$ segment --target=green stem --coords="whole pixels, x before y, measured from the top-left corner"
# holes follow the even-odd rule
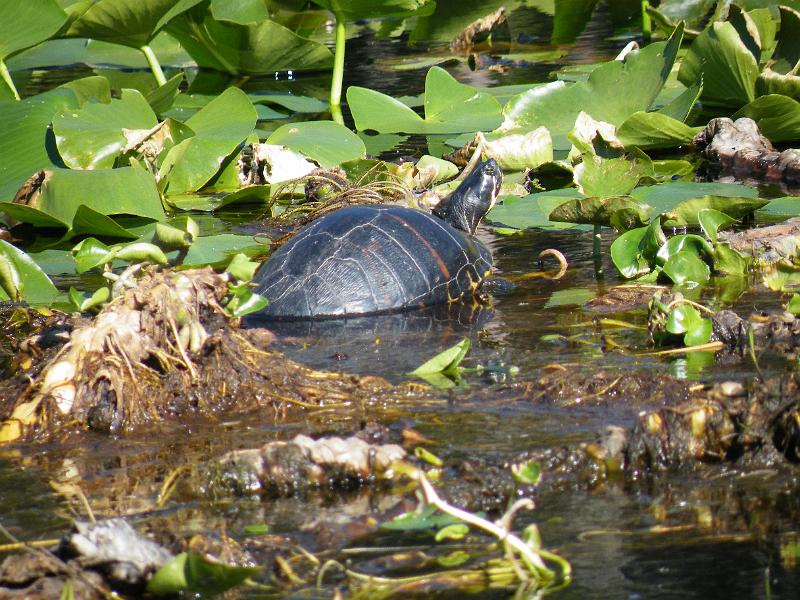
[[[149,45],[143,45],[140,49],[143,53],[159,86],[166,84],[167,80],[156,56],[152,49]]]
[[[336,14],[336,28],[335,45],[334,64],[331,83],[330,100],[331,108],[340,106],[343,80],[345,49],[345,20],[344,15]]]
[[[16,100],[21,100],[20,96],[13,81],[6,65],[4,61],[0,60],[0,76],[5,83],[12,92]]]
[[[652,26],[650,14],[648,12],[649,0],[641,0],[641,9],[642,31],[644,41],[650,41],[652,34]]]

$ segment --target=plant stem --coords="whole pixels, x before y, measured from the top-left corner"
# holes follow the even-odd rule
[[[332,107],[339,109],[341,102],[341,96],[343,80],[346,36],[345,25],[345,17],[341,14],[335,14],[336,22],[334,65],[331,82],[330,103],[333,119],[341,123],[341,111],[339,110],[337,119]]]
[[[167,80],[156,56],[152,49],[149,45],[143,45],[140,49],[143,53],[159,86],[166,84]]]
[[[4,61],[0,60],[0,76],[5,83],[12,92],[16,100],[21,100],[18,92],[12,78]]]
[[[641,11],[642,31],[643,39],[646,41],[650,41],[652,34],[652,27],[651,18],[647,10],[649,6],[649,0],[641,0]]]

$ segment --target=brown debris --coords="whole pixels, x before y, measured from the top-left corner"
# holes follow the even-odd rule
[[[450,47],[453,52],[467,54],[473,49],[476,39],[482,34],[490,32],[495,27],[506,22],[505,7],[500,7],[494,12],[473,22],[454,38],[450,43]]]
[[[38,435],[49,435],[65,427],[121,433],[167,418],[196,413],[212,416],[224,410],[262,410],[269,406],[273,415],[322,406],[348,406],[391,393],[391,387],[385,380],[319,372],[304,367],[269,349],[272,334],[262,329],[238,330],[219,307],[228,290],[227,277],[207,269],[175,272],[151,268],[137,281],[137,285],[104,308],[90,324],[76,327],[63,347],[41,367],[41,372],[15,397],[0,399],[0,442],[9,442]]]
[[[741,254],[753,257],[756,262],[761,265],[768,265],[783,261],[791,262],[796,259],[800,258],[800,217],[793,217],[781,223],[773,225],[734,232],[720,232],[720,238]]]
[[[734,121],[728,118],[715,118],[710,121],[705,129],[694,138],[694,143],[709,162],[710,174],[714,177],[729,175],[742,179],[751,179],[781,182],[790,186],[800,185],[800,149],[788,149],[781,152],[775,151],[770,141],[762,135],[755,121],[749,118],[741,118]]]

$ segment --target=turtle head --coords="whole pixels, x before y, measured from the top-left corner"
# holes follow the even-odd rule
[[[480,221],[495,204],[502,180],[502,173],[498,164],[494,159],[490,159],[477,166],[469,176],[464,179],[454,192],[437,204],[433,210],[434,214],[454,227],[470,234],[474,233]]]

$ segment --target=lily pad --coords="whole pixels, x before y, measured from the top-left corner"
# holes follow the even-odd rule
[[[59,293],[49,278],[35,262],[24,252],[4,240],[0,240],[0,299],[5,300],[25,301],[31,304],[37,304],[48,305],[55,300]]]
[[[639,187],[632,191],[630,195],[634,198],[648,204],[653,207],[655,213],[661,213],[670,211],[681,202],[694,198],[709,196],[749,198],[756,198],[759,191],[752,187],[741,184],[712,182],[698,182],[676,181],[656,185]]]
[[[491,130],[501,124],[501,107],[496,98],[471,86],[459,83],[441,67],[431,67],[426,76],[424,105],[425,117],[420,116],[410,108],[394,98],[367,88],[352,86],[347,90],[347,100],[358,130],[374,130],[380,133],[393,133],[448,134]]]
[[[691,127],[682,122],[667,115],[656,112],[640,112],[633,113],[619,128],[617,134],[620,140],[626,147],[635,146],[645,149],[671,148],[692,143],[694,136],[703,128],[697,127]]]
[[[603,198],[598,197],[582,198],[566,201],[555,209],[549,216],[550,220],[562,222],[612,226],[617,226],[614,217],[620,211],[626,211],[626,225],[623,229],[630,229],[648,224],[650,207],[634,200],[627,196],[612,196]]]
[[[537,227],[545,228],[560,229],[574,228],[575,226],[568,223],[562,223],[551,221],[550,216],[553,211],[562,204],[582,198],[581,194],[575,189],[561,189],[538,193],[522,197],[516,196],[503,196],[488,214],[486,220],[496,225],[501,225],[519,230]]]
[[[170,560],[154,573],[147,585],[147,590],[156,595],[172,595],[180,593],[186,593],[191,595],[210,596],[219,594],[241,583],[246,579],[260,573],[262,569],[258,567],[242,567],[210,562],[198,555],[190,553],[182,553]]]
[[[759,71],[757,60],[742,41],[733,25],[728,22],[714,22],[697,37],[687,52],[681,64],[678,77],[681,82],[688,86],[703,77],[703,87],[701,99],[707,104],[737,108],[755,99],[755,84]]]
[[[95,103],[85,103],[81,109],[62,111],[53,118],[53,127],[59,152],[67,166],[74,169],[95,169],[112,168],[129,141],[124,130],[141,129],[147,130],[153,128],[158,122],[155,114],[141,93],[135,90],[123,90],[121,99],[112,99],[109,104]]]
[[[231,74],[252,73],[272,73],[283,70],[297,70],[328,67],[332,62],[332,54],[324,45],[301,37],[282,25],[270,19],[257,23],[244,25],[216,20],[210,11],[201,6],[177,16],[168,26],[169,33],[178,39],[199,66]]]
[[[418,9],[427,4],[429,0],[382,0],[378,2],[371,0],[313,0],[314,3],[330,11],[339,18],[343,18],[349,21],[394,16],[403,16]]]
[[[607,122],[619,126],[635,112],[648,110],[666,81],[679,48],[683,30],[680,26],[667,42],[657,42],[631,54],[623,61],[610,61],[594,69],[586,82],[568,84],[558,81],[525,92],[511,99],[503,108],[504,122],[496,133],[524,132],[540,126],[546,126],[553,136],[569,133],[573,129],[576,119],[581,111],[589,112],[593,119]]]
[[[68,37],[90,38],[138,48],[148,44],[157,33],[179,14],[202,2],[203,0],[86,0],[72,4],[69,8],[70,24],[64,34]]]
[[[738,197],[705,196],[684,201],[665,214],[667,218],[663,224],[667,226],[699,225],[699,213],[705,209],[713,209],[723,213],[737,220],[768,204],[768,200],[754,198]]]
[[[2,79],[12,92],[18,97],[16,90],[9,76],[5,62],[12,55],[20,51],[33,46],[53,36],[61,27],[68,17],[55,0],[30,0],[22,3],[8,2],[0,2],[0,72]]]
[[[707,284],[710,280],[710,268],[707,263],[694,252],[687,250],[683,250],[672,255],[663,266],[663,273],[669,277],[673,282],[679,285],[690,284]]]
[[[237,254],[243,254],[249,258],[265,254],[268,248],[267,244],[256,241],[253,236],[234,234],[221,234],[201,237],[195,240],[189,248],[181,263],[184,267],[197,267],[209,265],[221,268],[226,267]]]
[[[574,168],[574,179],[579,191],[588,197],[624,196],[630,193],[637,185],[641,178],[648,174],[648,169],[637,160],[622,158],[605,159],[589,154],[584,154],[582,162]]]
[[[657,253],[666,240],[658,219],[655,219],[649,226],[633,229],[620,235],[611,245],[611,254],[612,260],[622,276],[628,278],[633,278],[651,271],[652,265],[654,265]]]
[[[152,176],[140,166],[135,166],[108,170],[86,171],[58,169],[50,173],[46,178],[38,194],[33,196],[27,208],[36,210],[72,228],[74,219],[80,207],[84,206],[102,215],[134,215],[158,221],[164,220],[165,216],[158,191]],[[43,224],[41,218],[29,210],[25,213],[17,212],[11,215],[18,219],[31,215],[36,224]],[[10,214],[14,211],[13,206],[2,206]]]
[[[718,239],[718,231],[727,227],[737,222],[734,218],[720,211],[711,208],[708,208],[698,211],[698,221],[703,231],[712,243],[716,244]]]
[[[63,89],[47,92],[21,101],[0,100],[0,130],[4,131],[0,139],[0,200],[11,200],[24,182],[38,170],[64,166],[58,157],[54,138],[48,134],[48,128],[55,113],[65,109],[79,107],[74,91]]]
[[[305,155],[318,163],[322,168],[331,168],[347,161],[365,158],[366,154],[366,149],[361,139],[354,133],[344,126],[332,121],[308,121],[283,125],[270,135],[267,140],[268,144],[284,145]]]
[[[170,149],[161,166],[162,176],[169,168],[167,194],[179,194],[197,191],[212,179],[232,152],[247,138],[254,129],[257,117],[256,113],[246,94],[237,88],[228,88],[184,123],[195,132],[195,136],[184,141]]]
[[[774,142],[788,141],[800,139],[800,103],[796,100],[780,94],[770,94],[758,98],[743,107],[734,114],[732,118],[748,117],[754,120],[764,136]]]

